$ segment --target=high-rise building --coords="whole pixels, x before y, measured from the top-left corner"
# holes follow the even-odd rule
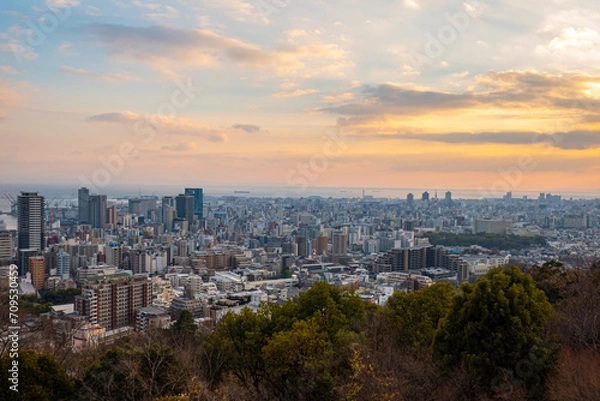
[[[433,247],[429,244],[422,244],[420,245],[408,248],[399,248],[388,250],[385,254],[378,256],[373,265],[373,269],[374,273],[401,271],[416,270],[427,268],[428,250],[433,249]]]
[[[44,288],[45,278],[45,260],[43,256],[35,256],[29,257],[28,264],[28,269],[31,274],[32,284],[34,288],[39,291]]]
[[[344,255],[348,253],[348,236],[347,234],[339,233],[334,233],[333,238],[332,253],[336,255]]]
[[[78,219],[80,224],[90,224],[90,207],[89,202],[90,200],[89,189],[85,187],[81,187],[78,192]]]
[[[38,256],[41,251],[37,249],[33,248],[34,249],[25,248],[27,249],[18,249],[17,256],[18,275],[22,277],[29,271],[29,258],[34,256]]]
[[[410,192],[407,196],[407,202],[409,206],[413,206],[414,204],[414,195],[411,193]]]
[[[44,249],[44,197],[35,192],[22,192],[17,201],[18,211],[18,261],[19,275],[23,276],[29,271],[29,257],[37,255],[37,253]]]
[[[18,249],[30,249],[43,250],[44,230],[44,196],[39,196],[37,192],[22,192],[18,199]]]
[[[322,234],[316,238],[315,243],[316,253],[317,255],[321,255],[328,252],[328,237]]]
[[[144,276],[131,276],[127,273],[117,273],[112,275],[95,277],[85,280],[81,295],[75,297],[75,310],[77,314],[87,317],[89,323],[99,324],[109,330],[127,326],[134,326],[136,321],[136,313],[139,309],[150,306],[152,294],[151,280]]]
[[[70,259],[71,261],[70,255],[61,248],[57,256],[57,275],[64,279],[68,279],[70,276]]]
[[[93,228],[104,228],[104,226],[107,222],[107,199],[106,195],[93,195],[89,197],[90,223]]]
[[[133,199],[129,199],[129,213],[139,216],[148,217],[149,213],[156,210],[157,206],[157,201],[153,198],[137,198]]]
[[[162,222],[164,226],[166,232],[170,232],[173,231],[174,218],[175,208],[168,204],[164,204],[163,202],[162,209]],[[164,197],[163,200],[164,202]]]
[[[166,205],[173,207],[175,207],[175,198],[171,196],[164,196],[162,199],[162,204],[163,206]]]
[[[451,202],[452,200],[452,193],[449,191],[448,190],[445,194],[445,201],[447,202]]]
[[[203,213],[203,188],[185,188],[185,195],[192,196],[194,197],[194,215],[197,216],[198,220],[202,220],[204,218]]]
[[[176,205],[177,217],[181,219],[185,219],[190,227],[193,223],[194,219],[194,210],[195,200],[194,196],[182,194],[176,197]]]
[[[13,242],[12,233],[9,231],[0,231],[0,259],[4,259],[4,258],[8,259],[12,258],[13,254]]]
[[[309,256],[310,251],[310,247],[306,237],[301,236],[297,236],[296,238],[296,242],[298,251],[298,255],[299,257],[303,257],[305,258]]]
[[[422,197],[422,201],[429,201],[430,199],[430,195],[426,190],[424,193],[423,191]]]
[[[108,207],[107,212],[107,223],[113,226],[113,227],[116,226],[117,222],[117,210],[116,205],[112,205],[111,207]]]

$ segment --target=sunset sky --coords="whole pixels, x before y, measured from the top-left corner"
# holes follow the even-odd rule
[[[120,184],[171,183],[186,185],[237,185],[377,187],[502,190],[598,191],[600,182],[600,9],[596,0],[465,1],[417,0],[177,0],[156,2],[116,0],[3,1],[0,16],[0,183],[55,183],[84,185],[87,180],[98,187]]]

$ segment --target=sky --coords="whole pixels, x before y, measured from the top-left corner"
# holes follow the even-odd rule
[[[218,185],[267,185],[294,188],[301,192],[311,187],[355,187],[476,189],[489,194],[530,190],[559,191],[599,191],[600,163],[600,6],[593,0],[468,1],[440,0],[174,0],[162,2],[114,0],[3,0],[0,12],[0,184],[48,183],[85,185],[98,192],[111,185],[178,184],[189,186]]]

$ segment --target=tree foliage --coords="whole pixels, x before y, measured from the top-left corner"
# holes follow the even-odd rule
[[[488,381],[491,386],[496,382],[504,380],[508,377],[519,377],[534,385],[539,384],[552,361],[550,348],[543,345],[542,333],[546,317],[551,314],[551,307],[543,291],[539,290],[530,276],[523,273],[516,267],[492,269],[485,277],[480,279],[473,285],[463,285],[447,318],[443,320],[434,340],[434,352],[449,366],[461,365]],[[528,371],[522,372],[526,365]]]
[[[152,400],[158,397],[176,395],[181,393],[184,389],[184,378],[177,374],[178,361],[171,348],[154,343],[142,348],[115,348],[108,351],[89,367],[82,382],[80,393],[82,398],[90,400]]]
[[[343,373],[344,356],[354,336],[358,334],[366,316],[364,303],[349,290],[334,287],[324,282],[318,282],[309,290],[301,294],[295,302],[288,302],[283,305],[265,304],[257,313],[245,307],[239,314],[228,313],[220,321],[215,332],[207,338],[202,354],[205,377],[215,386],[229,372],[243,385],[259,397],[274,397],[278,399],[327,399],[332,396],[335,380],[333,371],[339,375]],[[229,355],[225,362],[222,355]]]
[[[545,238],[541,236],[530,237],[504,234],[479,233],[481,234],[456,234],[444,232],[439,233],[428,233],[427,237],[432,245],[455,246],[469,246],[476,245],[490,249],[511,250],[521,250],[525,248],[534,247],[545,246],[546,242]]]
[[[2,384],[0,387],[0,399],[5,400],[21,400],[54,401],[71,400],[74,392],[74,383],[68,376],[63,368],[53,355],[49,354],[41,354],[31,350],[19,350],[17,359],[13,359],[11,355],[7,352],[0,360],[0,380]],[[14,375],[8,370],[13,369],[13,360],[18,361],[18,392],[11,391],[10,386],[16,384],[9,380]]]
[[[402,292],[395,292],[387,301],[386,308],[394,314],[397,330],[397,339],[399,344],[412,347],[416,347],[420,346],[428,348],[432,345],[434,335],[442,319],[446,317],[451,310],[452,302],[456,294],[455,287],[448,283],[438,283],[416,292],[409,294]]]

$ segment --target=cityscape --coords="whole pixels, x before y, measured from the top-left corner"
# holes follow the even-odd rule
[[[0,400],[39,401],[600,401],[600,7],[595,1],[492,0],[327,0],[4,0],[0,18]]]

